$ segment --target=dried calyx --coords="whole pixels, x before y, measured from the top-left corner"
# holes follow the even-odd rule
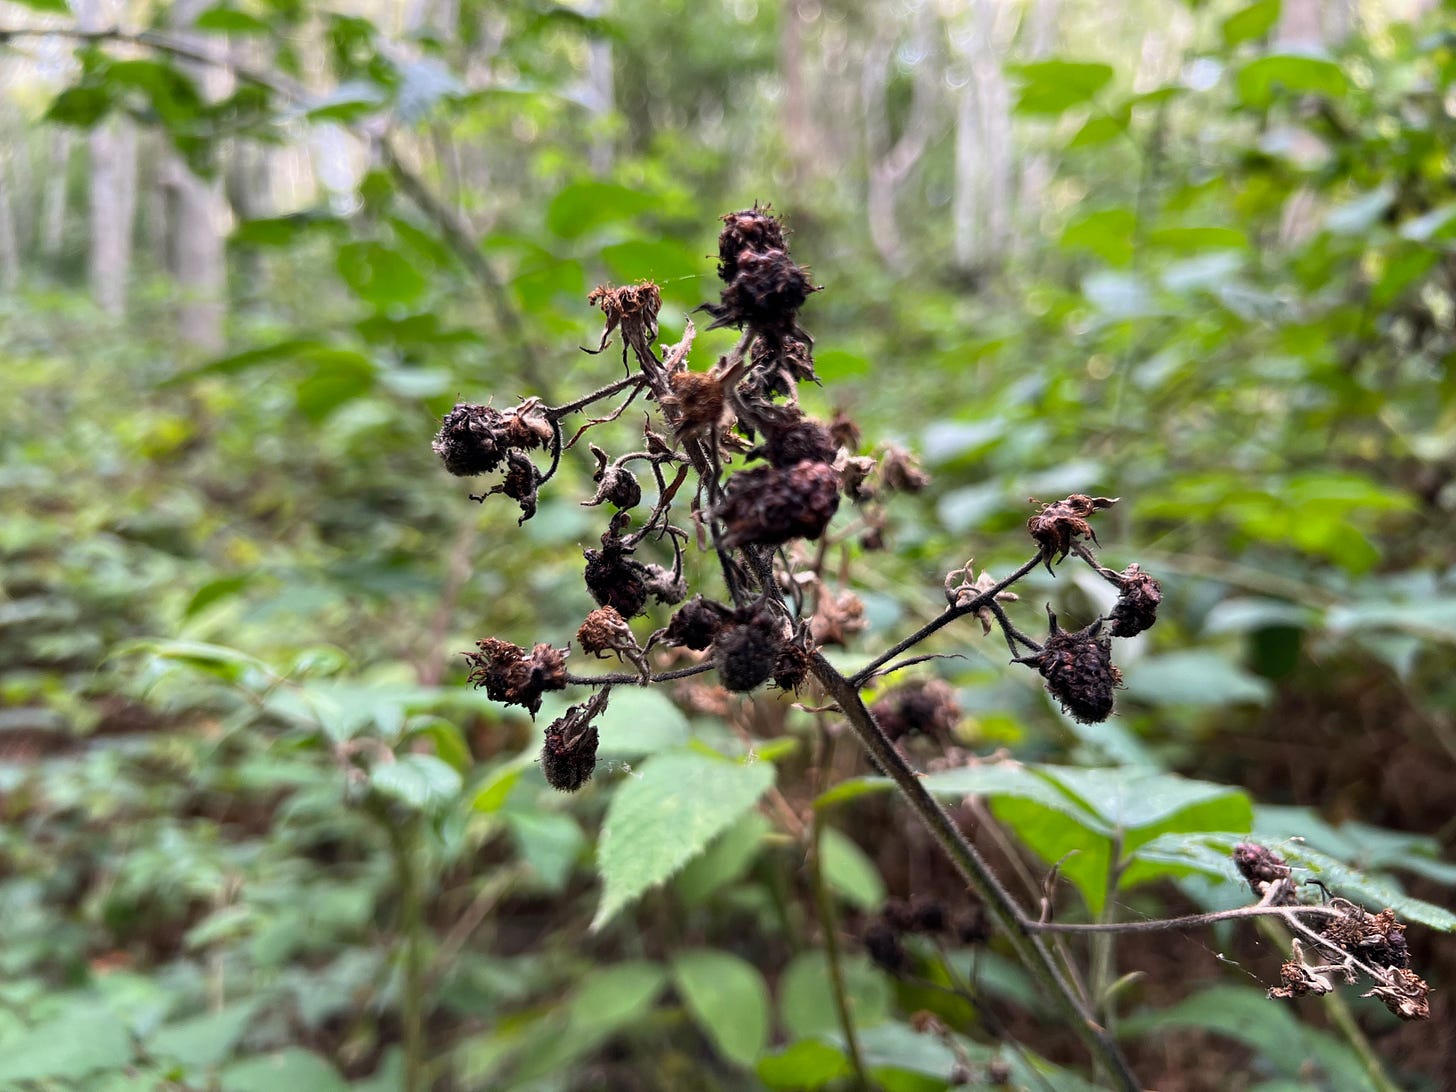
[[[1117,503],[1118,498],[1093,497],[1082,494],[1072,494],[1062,501],[1046,504],[1028,520],[1028,530],[1041,549],[1041,558],[1050,573],[1052,560],[1064,560],[1078,541],[1089,538],[1095,545],[1097,540],[1088,518],[1096,511],[1110,507]]]
[[[449,473],[458,476],[472,476],[490,472],[498,468],[509,452],[546,447],[551,441],[553,433],[538,400],[530,399],[509,412],[503,413],[485,405],[458,403],[444,418],[432,447]]]
[[[978,904],[953,908],[936,899],[922,897],[911,900],[889,899],[880,912],[865,923],[861,936],[868,955],[883,970],[899,976],[912,968],[911,955],[902,942],[906,935],[928,936],[944,942],[967,946],[984,943],[991,935],[990,924],[982,907]]]
[[[471,666],[469,681],[478,688],[483,687],[491,700],[524,706],[533,717],[539,709],[543,692],[564,689],[566,684],[565,651],[544,643],[538,643],[528,655],[520,646],[494,638],[486,638],[477,642],[478,651],[464,653]]]
[[[569,707],[566,713],[547,727],[541,757],[541,766],[548,784],[561,791],[574,792],[583,786],[591,777],[595,769],[599,738],[598,729],[591,723],[607,706],[610,687],[602,687],[586,702]]]
[[[1055,615],[1048,607],[1049,632],[1046,642],[1038,652],[1014,661],[1035,667],[1045,680],[1046,689],[1074,719],[1082,723],[1096,723],[1106,720],[1114,709],[1114,692],[1121,683],[1121,673],[1111,662],[1110,639],[1102,633],[1102,619],[1097,620],[1080,631],[1070,632],[1060,629]]]

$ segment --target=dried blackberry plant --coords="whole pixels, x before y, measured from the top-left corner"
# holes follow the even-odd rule
[[[507,410],[462,402],[447,414],[432,445],[447,471],[458,476],[498,475],[474,500],[504,494],[530,520],[568,450],[585,441],[594,462],[594,491],[582,504],[611,511],[597,544],[584,550],[583,581],[599,606],[583,619],[575,641],[583,655],[620,660],[625,670],[584,675],[568,669],[569,650],[538,642],[530,650],[490,635],[469,652],[470,681],[494,699],[538,712],[544,692],[584,687],[592,694],[546,728],[541,763],[551,786],[573,792],[592,778],[599,737],[593,722],[607,706],[613,686],[649,686],[713,672],[726,690],[745,694],[767,685],[809,694],[815,709],[843,719],[949,858],[985,916],[1054,1000],[1105,1073],[1121,1088],[1141,1088],[1112,1038],[1044,938],[1050,933],[1188,928],[1232,917],[1278,915],[1303,939],[1272,993],[1282,997],[1328,992],[1335,976],[1366,975],[1392,1010],[1407,1018],[1425,1016],[1425,984],[1406,968],[1402,928],[1389,910],[1373,915],[1339,898],[1321,906],[1298,903],[1290,868],[1262,847],[1241,846],[1235,860],[1259,898],[1254,906],[1194,918],[1106,925],[1060,924],[1022,907],[940,803],[923,787],[904,744],[909,736],[948,737],[947,695],[932,682],[893,687],[870,709],[860,694],[870,682],[928,658],[913,651],[936,632],[971,616],[1004,639],[1012,663],[1033,668],[1068,715],[1088,724],[1110,716],[1121,677],[1113,659],[1114,641],[1137,635],[1155,624],[1161,593],[1158,582],[1134,563],[1119,573],[1099,565],[1092,519],[1118,499],[1077,494],[1039,506],[1026,525],[1035,550],[1019,568],[999,578],[968,564],[946,575],[944,610],[846,676],[822,652],[864,628],[863,604],[825,571],[830,522],[847,506],[856,512],[850,530],[868,550],[883,547],[885,496],[922,489],[928,480],[911,455],[894,447],[862,455],[860,430],[847,417],[817,421],[799,407],[799,385],[815,381],[812,340],[799,315],[818,287],[791,255],[782,223],[765,207],[725,215],[718,245],[721,299],[701,306],[716,327],[742,331],[732,350],[704,371],[689,366],[696,332],[690,319],[676,343],[658,345],[661,296],[655,283],[597,287],[587,299],[606,319],[594,355],[620,337],[623,376],[560,406],[529,397]],[[1119,593],[1109,614],[1071,632],[1048,609],[1048,630],[1040,642],[1017,626],[1006,612],[1016,584],[1037,568],[1071,559],[1086,564]],[[615,454],[592,442],[600,427],[620,419],[635,403],[649,410],[636,449]],[[899,931],[942,927],[925,916],[890,915],[876,924],[873,950],[895,965]],[[712,552],[721,589],[690,589],[683,562],[689,548]],[[632,628],[654,604],[675,609],[659,629]]]

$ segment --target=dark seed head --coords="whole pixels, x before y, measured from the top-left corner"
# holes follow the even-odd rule
[[[441,428],[431,446],[449,473],[458,476],[473,476],[494,470],[500,463],[507,445],[503,432],[503,415],[488,406],[460,402],[443,419]]]
[[[894,687],[872,705],[871,711],[885,734],[893,740],[912,735],[925,735],[947,743],[961,719],[962,712],[953,689],[942,680],[932,679],[908,682]]]
[[[871,921],[865,930],[862,938],[867,953],[876,966],[891,974],[897,975],[908,971],[911,965],[909,955],[901,942],[899,933],[893,925],[880,917]]]
[[[713,640],[713,659],[721,684],[731,692],[748,692],[763,684],[772,676],[785,640],[781,621],[769,609],[750,606],[735,612],[735,621],[722,627]]]
[[[766,430],[762,451],[770,464],[776,468],[789,469],[804,460],[828,464],[834,462],[837,452],[837,446],[828,428],[812,418],[800,416],[786,424]]]
[[[1035,666],[1044,678],[1047,690],[1073,718],[1082,723],[1100,723],[1110,715],[1114,706],[1114,692],[1121,682],[1120,672],[1111,662],[1110,639],[1100,634],[1101,619],[1078,632],[1061,631],[1054,615],[1050,615],[1050,633],[1041,652],[1017,661]]]
[[[729,479],[724,498],[715,512],[726,526],[725,546],[778,545],[795,538],[818,539],[837,510],[839,501],[839,475],[824,462],[803,461],[790,468],[762,467],[739,472]]]
[[[587,702],[571,706],[564,716],[547,726],[540,764],[548,784],[561,791],[574,792],[587,782],[594,772],[599,741],[598,729],[590,722],[606,707],[609,690],[603,688]]]
[[[768,208],[755,207],[751,209],[730,213],[722,217],[724,225],[719,237],[719,260],[718,274],[725,283],[731,283],[737,275],[741,256],[745,251],[755,253],[771,249],[786,250],[786,242],[781,223]]]
[[[508,704],[520,704],[533,716],[539,711],[543,692],[564,689],[566,684],[565,652],[546,643],[536,644],[531,654],[511,663],[506,670],[507,692],[504,701]]]
[[[1162,593],[1158,581],[1140,569],[1134,562],[1120,574],[1121,588],[1118,600],[1109,617],[1109,633],[1116,637],[1131,637],[1148,629],[1155,623]]]
[[[467,680],[477,688],[484,688],[489,699],[494,701],[507,702],[511,691],[510,668],[525,657],[525,651],[517,645],[492,637],[477,641],[478,651],[464,653],[472,667]]]
[[[648,591],[640,563],[630,558],[620,546],[608,543],[601,550],[587,549],[583,552],[586,559],[584,574],[586,586],[599,605],[612,607],[626,620],[642,613],[647,603]]]
[[[712,643],[719,630],[732,615],[731,609],[698,594],[682,605],[671,618],[661,637],[662,643],[675,647],[684,647],[697,651],[706,650]]]

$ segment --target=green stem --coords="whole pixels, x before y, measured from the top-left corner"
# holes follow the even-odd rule
[[[893,780],[905,800],[969,886],[981,900],[1000,932],[1004,934],[1019,960],[1063,1014],[1070,1029],[1123,1092],[1139,1092],[1142,1088],[1112,1036],[1089,1013],[1065,978],[1042,938],[1032,934],[1028,918],[987,862],[971,844],[939,802],[924,787],[916,774],[886,737],[862,701],[856,686],[816,651],[811,660],[811,671],[840,709],[872,760]]]
[[[1090,970],[1093,1011],[1110,1032],[1113,1025],[1113,1012],[1108,994],[1115,977],[1115,947],[1118,933],[1111,929],[1092,935]],[[1098,922],[1105,925],[1115,924],[1116,910],[1113,896],[1120,881],[1121,869],[1119,863],[1122,851],[1121,833],[1114,836],[1107,874],[1102,908],[1098,915]]]
[[[812,833],[811,872],[816,908],[824,938],[831,988],[836,1010],[858,1086],[863,1089],[872,1088],[864,1064],[851,1012],[840,960],[836,920],[821,866],[822,833],[824,828],[821,814],[816,810],[813,817]]]
[[[403,1092],[426,1092],[424,1015],[426,1006],[426,951],[423,908],[424,896],[421,875],[416,856],[420,848],[418,816],[405,823],[391,822],[389,816],[382,816],[394,858],[400,905],[397,940],[402,949],[403,977],[401,996],[401,1012],[405,1069]]]

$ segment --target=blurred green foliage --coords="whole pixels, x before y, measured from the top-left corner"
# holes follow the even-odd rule
[[[1365,759],[1351,772],[1308,734],[1290,759],[1277,746],[1303,722],[1371,733],[1437,771],[1456,761],[1451,651],[1456,639],[1453,125],[1456,37],[1448,27],[1393,25],[1318,58],[1269,46],[1278,3],[1199,12],[1198,78],[1133,93],[1119,68],[1070,56],[1016,67],[1016,113],[1076,198],[1047,212],[1035,247],[972,284],[953,272],[931,216],[903,218],[914,271],[894,275],[874,259],[837,179],[794,183],[777,164],[782,134],[745,88],[774,74],[777,16],[662,1],[610,18],[534,2],[501,5],[491,21],[498,81],[476,92],[461,78],[482,21],[416,37],[408,62],[369,19],[286,3],[209,7],[196,29],[274,43],[268,69],[214,102],[175,54],[91,44],[34,138],[122,111],[145,120],[203,173],[231,140],[278,142],[297,124],[336,123],[401,143],[431,129],[489,150],[492,185],[449,197],[491,227],[478,241],[421,203],[412,185],[449,186],[399,148],[382,155],[343,204],[237,224],[230,259],[257,278],[236,290],[228,356],[195,360],[160,333],[145,295],[128,323],[106,321],[69,285],[35,278],[3,303],[0,495],[0,708],[1,1085],[42,1089],[847,1088],[851,1073],[810,893],[805,814],[827,824],[819,863],[838,912],[852,924],[910,883],[945,889],[878,778],[842,747],[832,787],[815,782],[811,718],[771,695],[730,727],[682,694],[617,692],[601,726],[604,769],[578,798],[552,793],[536,768],[537,730],[465,686],[459,652],[483,635],[565,644],[592,602],[575,575],[602,522],[580,506],[590,467],[576,462],[521,530],[510,506],[473,506],[428,456],[437,417],[456,400],[586,391],[617,376],[584,300],[593,283],[652,277],[663,287],[665,340],[713,290],[714,215],[776,195],[826,290],[807,310],[824,386],[803,396],[818,413],[849,405],[867,432],[919,448],[936,479],[928,498],[894,500],[888,553],[841,547],[870,623],[848,662],[935,612],[941,575],[972,555],[998,572],[1026,559],[1027,496],[1121,494],[1103,533],[1109,556],[1139,560],[1165,587],[1162,623],[1127,658],[1119,718],[1092,728],[1074,724],[980,635],[938,638],[934,649],[966,655],[926,667],[958,688],[966,748],[1006,748],[1023,763],[944,769],[926,783],[951,802],[978,795],[1037,867],[1058,866],[1066,915],[1158,915],[1243,900],[1227,850],[1252,832],[1343,895],[1397,909],[1416,933],[1452,929],[1449,807],[1420,786],[1391,797]],[[1018,968],[991,946],[915,951],[920,985],[881,972],[845,935],[841,969],[867,1069],[886,1089],[944,1089],[958,1073],[1062,1090],[1085,1085]],[[1207,962],[1181,980],[1119,995],[1129,1049],[1186,1028],[1234,1044],[1247,1087],[1381,1088],[1352,1043]],[[1022,597],[1086,620],[1107,607],[1105,586],[1068,568],[1028,579]],[[575,100],[579,54],[599,39],[617,50],[617,111],[595,114]],[[332,90],[299,103],[287,88],[318,61]],[[1382,1049],[1386,1071],[1415,1088],[1423,1075]],[[601,138],[620,148],[606,172],[587,166]],[[694,355],[708,360],[732,338],[708,333]],[[1366,1026],[1389,1031],[1377,1004],[1360,1002]]]

